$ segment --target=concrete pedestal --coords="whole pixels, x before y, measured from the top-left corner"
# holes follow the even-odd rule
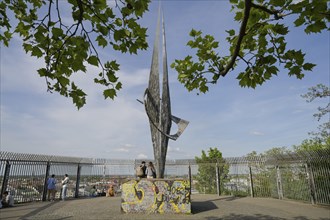
[[[121,208],[122,212],[129,213],[176,213],[189,214],[191,213],[191,209],[190,184],[189,180],[183,179],[142,179],[140,180],[131,180],[127,182],[122,185],[122,195]]]

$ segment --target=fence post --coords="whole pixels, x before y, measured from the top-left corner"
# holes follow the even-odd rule
[[[75,194],[75,198],[78,198],[79,196],[79,192],[80,178],[81,170],[81,166],[82,165],[78,164],[77,171],[76,183]]]
[[[189,163],[188,167],[188,171],[190,186],[190,195],[191,197],[192,186],[192,182],[191,169],[190,163]]]
[[[279,199],[283,199],[283,191],[282,186],[281,175],[280,168],[277,164],[276,168],[277,174],[277,179],[276,177],[277,183],[277,188]]]
[[[4,175],[4,178],[2,184],[1,193],[0,197],[1,199],[4,192],[5,192],[8,184],[9,177],[11,165],[8,159],[6,162],[6,163]]]
[[[305,165],[305,167],[306,173],[309,185],[310,191],[310,195],[312,204],[315,204],[316,202],[316,194],[314,179],[312,171],[310,168],[310,166],[307,162]]]
[[[217,189],[217,193],[219,197],[221,194],[220,179],[220,170],[218,161],[217,160],[216,167],[216,175]]]
[[[46,172],[44,180],[44,184],[42,197],[42,201],[46,201],[47,192],[48,184],[47,185],[49,175],[50,167],[50,163],[48,160],[46,168]]]
[[[250,195],[253,199],[254,195],[254,189],[253,182],[252,169],[250,165],[249,167],[249,172],[250,186]]]

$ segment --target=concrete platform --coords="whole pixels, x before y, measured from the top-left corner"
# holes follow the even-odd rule
[[[0,219],[13,220],[19,219],[34,220],[69,220],[73,219],[82,220],[106,219],[123,220],[132,220],[137,219],[142,220],[151,219],[175,219],[214,220],[218,219],[229,220],[246,220],[250,219],[265,220],[282,220],[286,219],[295,220],[330,220],[330,207],[321,207],[293,201],[280,200],[267,198],[249,198],[221,197],[214,195],[203,195],[195,194],[191,196],[192,204],[192,214],[152,214],[130,213],[126,214],[121,212],[121,197],[102,197],[68,200],[69,201],[43,202],[27,203],[10,208],[0,209]]]

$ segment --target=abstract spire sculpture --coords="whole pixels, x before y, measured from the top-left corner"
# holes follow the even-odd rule
[[[174,116],[171,113],[171,108],[169,87],[168,78],[167,54],[166,50],[165,31],[164,19],[162,16],[162,36],[163,42],[162,46],[163,70],[162,95],[161,99],[160,97],[159,63],[159,49],[160,27],[160,10],[159,10],[156,33],[153,51],[151,67],[148,87],[145,91],[144,96],[144,102],[139,101],[144,104],[147,115],[149,119],[154,153],[155,165],[157,176],[157,178],[164,178],[166,157],[169,139],[176,140],[180,136],[187,126],[189,122]],[[170,134],[172,121],[178,125],[178,131],[172,135]]]

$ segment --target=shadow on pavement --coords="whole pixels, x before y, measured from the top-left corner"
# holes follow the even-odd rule
[[[55,201],[57,202],[51,202],[48,204],[39,208],[35,209],[29,213],[27,214],[26,214],[19,219],[25,219],[29,217],[33,216],[46,209],[52,206],[56,203],[60,201]]]
[[[208,211],[219,208],[212,202],[210,201],[203,201],[199,202],[195,201],[197,202],[192,202],[191,204],[192,210],[192,214],[195,214]]]
[[[230,214],[230,215],[219,218],[220,217],[212,217],[210,216],[205,219],[210,220],[230,220],[286,220],[289,218],[282,218],[273,216],[257,214],[255,215],[244,215]],[[309,220],[311,219],[304,216],[296,216],[289,219],[300,220]],[[328,219],[324,218],[320,218],[317,220],[329,220],[329,217]]]
[[[285,220],[285,218],[281,218],[267,215],[262,215],[258,214],[254,215],[242,215],[230,214],[229,216],[225,216],[221,219],[226,220],[246,220],[250,219],[263,220]]]
[[[226,201],[232,201],[237,200],[243,198],[241,197],[229,196],[231,197],[223,197],[215,199],[207,200],[208,201],[221,201],[219,200]]]

